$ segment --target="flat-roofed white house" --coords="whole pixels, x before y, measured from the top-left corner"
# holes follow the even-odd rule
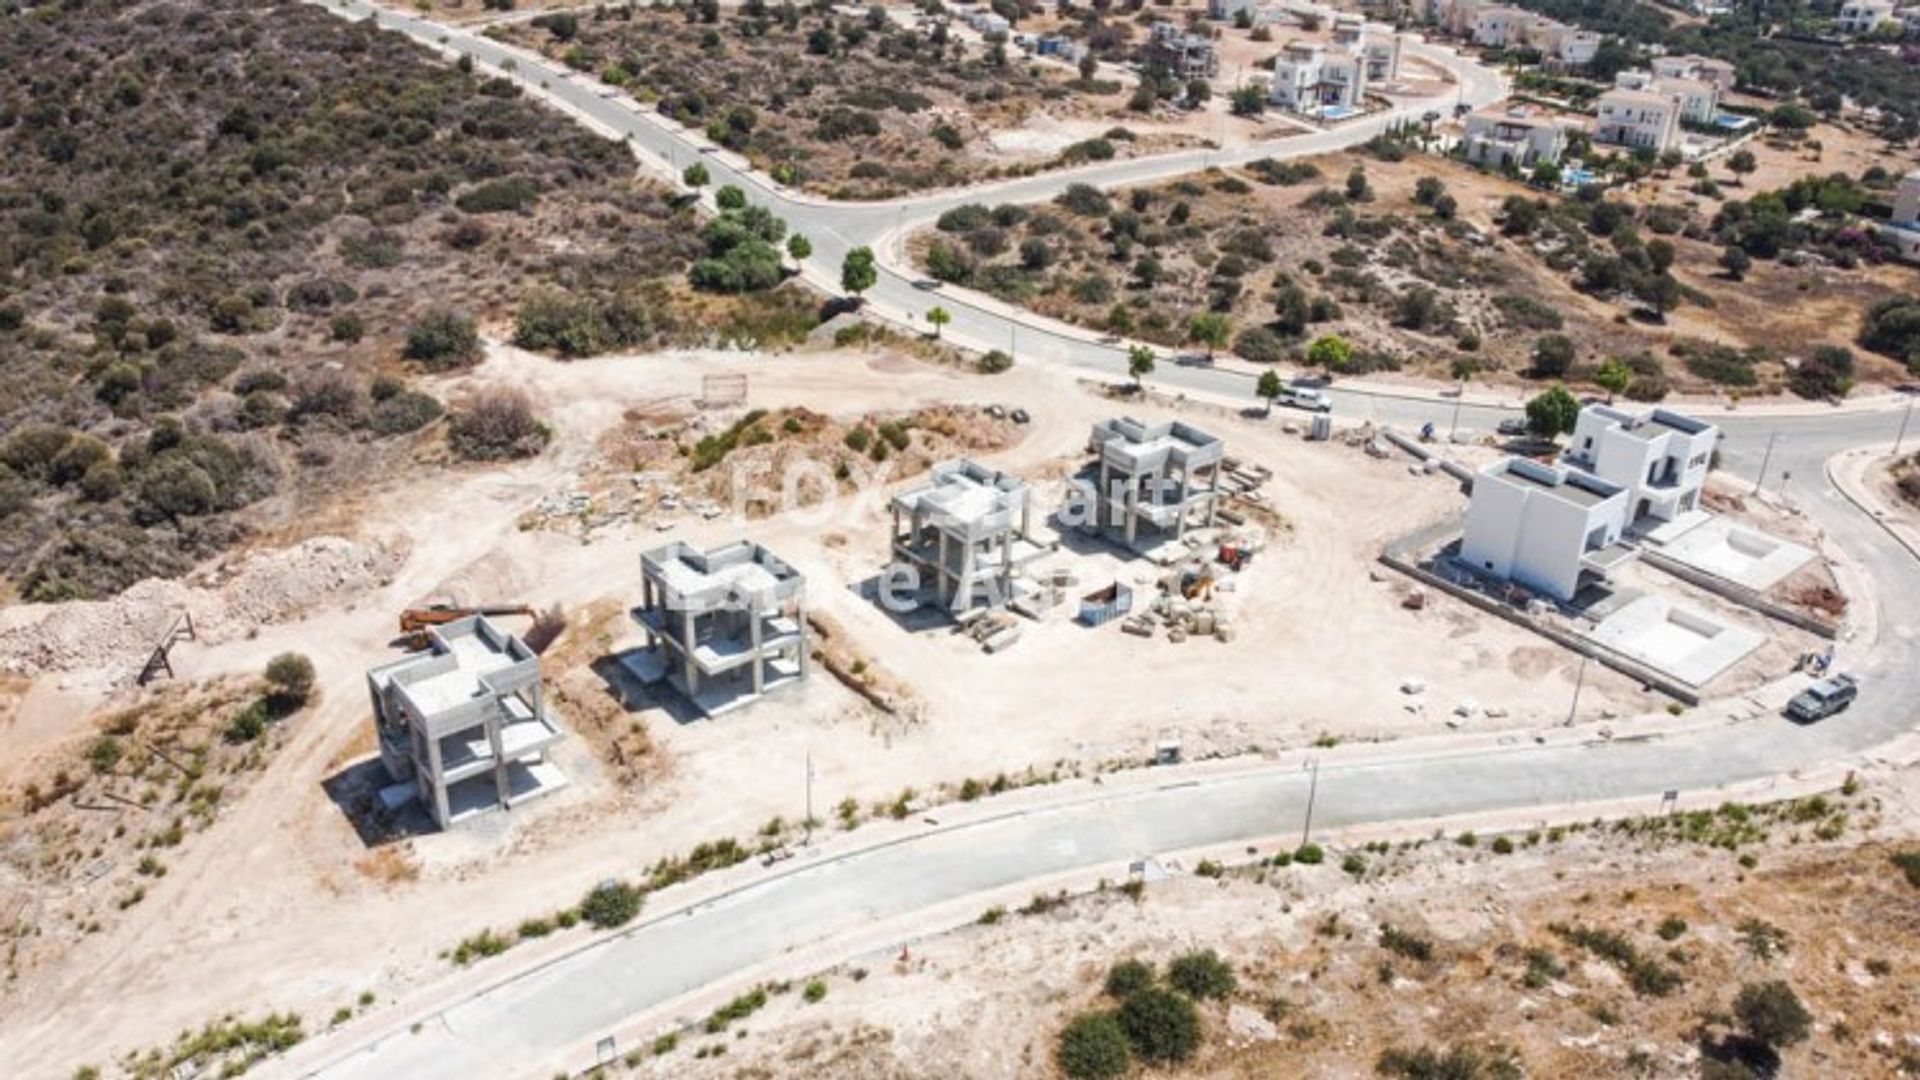
[[[1659,407],[1637,414],[1597,403],[1584,408],[1579,415],[1570,445],[1562,463],[1584,470],[1628,491],[1628,524],[1649,518],[1665,522],[1696,508],[1719,437],[1719,429],[1712,424]]]
[[[1681,134],[1681,104],[1674,96],[1654,90],[1616,87],[1602,94],[1598,100],[1594,142],[1661,152],[1679,145]]]
[[[1719,111],[1720,91],[1714,83],[1688,75],[1662,75],[1651,71],[1633,70],[1616,73],[1615,84],[1619,89],[1648,91],[1669,97],[1678,103],[1682,122],[1703,125],[1711,124]]]
[[[1569,466],[1545,464],[1514,456],[1486,467],[1475,478],[1458,559],[1478,572],[1509,581],[1560,601],[1570,601],[1586,585],[1606,578],[1613,568],[1632,558],[1632,550],[1620,544],[1630,497],[1627,489]]]
[[[1883,23],[1895,21],[1896,5],[1890,0],[1850,0],[1841,7],[1835,19],[1836,28],[1843,34],[1854,35],[1863,35],[1871,32]]]
[[[1328,46],[1316,43],[1296,42],[1289,45],[1274,62],[1269,92],[1270,103],[1288,111],[1314,116],[1329,108],[1357,108],[1362,105],[1368,83],[1365,57],[1346,46]]]
[[[1462,143],[1463,158],[1470,163],[1491,168],[1530,168],[1542,162],[1557,163],[1566,149],[1567,137],[1565,127],[1553,117],[1539,110],[1523,105],[1501,105],[1488,107],[1468,115]]]
[[[1694,79],[1707,83],[1723,94],[1730,92],[1735,88],[1736,72],[1735,66],[1724,60],[1688,54],[1654,57],[1650,64],[1653,75],[1660,79]]]

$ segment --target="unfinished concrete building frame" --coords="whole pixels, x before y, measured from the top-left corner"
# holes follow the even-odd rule
[[[707,716],[714,716],[801,681],[809,673],[804,578],[797,570],[758,544],[743,540],[704,552],[679,541],[642,555],[643,599],[634,614],[668,682]]]
[[[891,547],[896,563],[914,568],[924,589],[930,580],[935,601],[955,613],[966,611],[977,602],[996,608],[1012,598],[1018,569],[1047,551],[1031,539],[1031,492],[1024,480],[961,458],[934,465],[929,480],[894,497],[890,507],[892,515]]]
[[[1149,425],[1127,416],[1094,425],[1088,447],[1097,459],[1075,479],[1068,510],[1082,531],[1106,536],[1139,553],[1148,554],[1169,543],[1178,544],[1191,529],[1214,526],[1224,451],[1224,442],[1209,433],[1179,421]]]
[[[565,776],[546,759],[546,751],[564,736],[544,707],[539,659],[521,639],[502,631],[483,617],[470,617],[429,631],[429,648],[368,672],[382,762],[396,784],[409,784],[443,830],[483,811],[509,807],[565,786]]]

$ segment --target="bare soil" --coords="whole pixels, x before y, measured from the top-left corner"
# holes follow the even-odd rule
[[[1641,823],[1475,836],[1351,848],[1358,870],[1321,866],[1234,868],[1213,879],[1182,869],[1131,899],[1116,890],[1004,912],[994,921],[857,958],[808,979],[775,986],[767,1007],[716,1036],[689,1029],[670,1053],[633,1062],[632,1075],[753,1076],[805,1071],[859,1079],[919,1075],[1056,1076],[1055,1039],[1070,1016],[1118,1004],[1101,987],[1115,962],[1139,958],[1163,973],[1174,957],[1212,949],[1234,966],[1237,986],[1224,1000],[1200,1002],[1203,1038],[1198,1056],[1173,1071],[1192,1077],[1416,1075],[1389,1070],[1385,1055],[1429,1050],[1456,1060],[1448,1076],[1697,1076],[1708,1061],[1757,1054],[1738,1038],[1731,1003],[1742,986],[1783,981],[1811,1014],[1807,1041],[1784,1048],[1781,1074],[1905,1076],[1920,1068],[1920,1027],[1909,991],[1916,967],[1916,890],[1890,856],[1914,851],[1910,773],[1881,799],[1867,794],[1738,811],[1758,824],[1750,830],[1708,810],[1705,824],[1658,828]],[[1646,971],[1667,972],[1677,984],[1656,993]],[[825,992],[812,1004],[799,991],[813,982]],[[1607,955],[1636,957],[1634,969]]]

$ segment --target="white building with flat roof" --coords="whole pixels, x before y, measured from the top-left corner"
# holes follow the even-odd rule
[[[1863,35],[1871,32],[1883,23],[1895,21],[1896,4],[1891,0],[1849,0],[1841,8],[1835,19],[1835,26],[1841,33],[1851,35]]]
[[[1554,117],[1530,106],[1507,104],[1488,107],[1468,115],[1462,142],[1462,155],[1469,163],[1491,168],[1511,167],[1526,169],[1543,162],[1558,163],[1567,146],[1566,128]]]
[[[1681,102],[1672,95],[1650,89],[1617,87],[1604,93],[1598,98],[1594,136],[1595,143],[1615,145],[1637,150],[1644,149],[1658,153],[1678,146],[1681,138]]]
[[[1654,57],[1650,64],[1653,75],[1661,79],[1694,79],[1707,83],[1723,94],[1733,91],[1736,83],[1736,70],[1733,64],[1723,60],[1689,54]]]
[[[1329,109],[1357,109],[1362,106],[1368,84],[1368,65],[1364,54],[1348,46],[1297,42],[1289,45],[1274,62],[1269,92],[1270,103],[1284,110],[1305,115],[1318,115]]]
[[[1582,469],[1629,492],[1629,524],[1647,517],[1665,522],[1696,508],[1720,434],[1717,426],[1660,407],[1635,414],[1597,403],[1582,409],[1563,463]]]
[[[1632,551],[1619,543],[1626,521],[1629,493],[1625,488],[1568,466],[1542,464],[1519,456],[1490,465],[1475,476],[1458,559],[1478,572],[1509,581],[1560,601],[1569,601],[1586,585],[1606,578],[1611,569],[1632,558]]]

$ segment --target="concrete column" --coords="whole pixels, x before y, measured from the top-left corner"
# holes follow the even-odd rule
[[[450,808],[449,799],[443,777],[442,756],[439,740],[428,736],[425,740],[427,748],[427,769],[425,775],[431,779],[434,796],[433,810],[436,821],[442,829],[449,828]]]
[[[1099,464],[1098,485],[1095,492],[1093,512],[1093,523],[1096,528],[1102,529],[1110,524],[1112,495],[1110,467],[1103,456]]]
[[[798,654],[797,659],[800,677],[804,679],[809,676],[810,664],[810,631],[806,618],[804,585],[796,598],[795,618],[797,622],[799,634]]]
[[[951,610],[962,610],[971,606],[972,590],[972,581],[975,563],[975,545],[971,539],[963,542],[960,570],[954,580],[954,589],[950,604]]]
[[[764,658],[761,654],[763,636],[762,631],[762,615],[757,609],[750,608],[748,613],[750,621],[749,636],[752,659],[750,663],[753,693],[757,696],[764,692],[765,677],[764,672]]]
[[[1211,528],[1215,525],[1220,488],[1220,474],[1222,466],[1217,462],[1211,469],[1209,488],[1209,497],[1205,522],[1207,527]]]
[[[511,808],[511,792],[501,735],[503,713],[486,719],[484,725],[490,748],[494,758],[493,774],[496,785],[496,796],[502,808]]]
[[[937,601],[944,603],[949,602],[952,592],[951,572],[948,565],[948,535],[943,531],[939,531],[937,543],[936,577],[935,584]]]
[[[689,695],[697,693],[699,675],[693,659],[693,652],[695,639],[694,616],[691,610],[682,609],[682,651],[683,679],[686,683]]]
[[[1135,542],[1138,517],[1138,485],[1137,478],[1130,475],[1125,503],[1124,537],[1126,543],[1130,548]]]

